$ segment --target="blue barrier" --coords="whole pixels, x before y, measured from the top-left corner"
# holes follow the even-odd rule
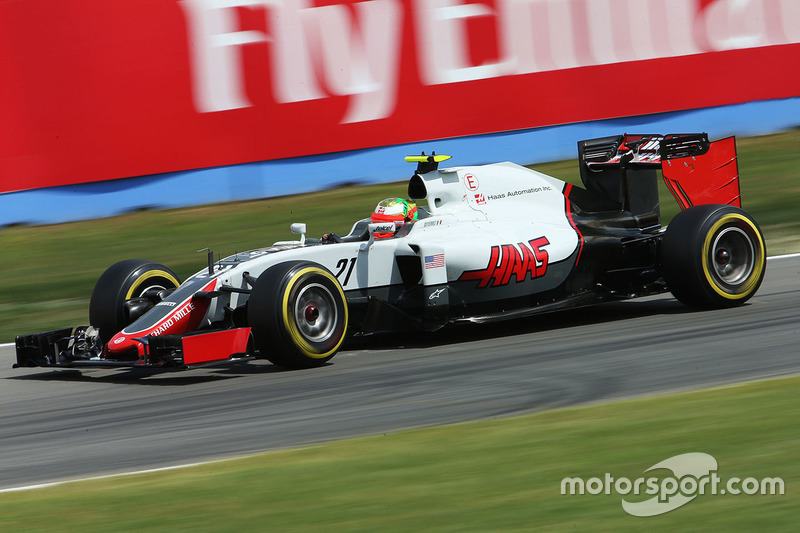
[[[577,140],[627,132],[644,133],[669,133],[705,131],[714,139],[731,135],[746,136],[764,134],[800,126],[800,97],[780,100],[753,102],[720,107],[613,119],[415,143],[329,154],[243,164],[9,193],[0,195],[0,226],[15,224],[47,224],[112,216],[145,208],[163,209],[286,195],[315,191],[347,183],[367,184],[403,180],[411,175],[413,167],[403,161],[403,156],[433,150],[453,156],[452,165],[467,165],[509,160],[522,165],[575,158]]]

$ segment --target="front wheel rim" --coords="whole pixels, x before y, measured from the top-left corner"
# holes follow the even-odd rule
[[[323,343],[329,340],[335,333],[338,319],[338,313],[335,300],[330,290],[321,284],[313,283],[302,288],[297,295],[294,307],[294,320],[300,333],[307,341],[315,343]]]

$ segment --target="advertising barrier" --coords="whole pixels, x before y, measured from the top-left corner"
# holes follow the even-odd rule
[[[11,0],[0,3],[0,117],[0,193],[246,164],[275,161],[445,139],[465,139],[479,135],[733,105],[757,101],[791,101],[800,94],[800,3],[793,0],[370,0],[140,0],[134,3],[120,0]],[[255,195],[274,195],[269,186],[256,188]]]

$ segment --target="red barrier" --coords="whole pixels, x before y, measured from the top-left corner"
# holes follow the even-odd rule
[[[790,0],[572,0],[373,0],[361,1],[263,0],[8,0],[0,3],[0,192],[109,179],[598,119],[800,96],[800,4]]]

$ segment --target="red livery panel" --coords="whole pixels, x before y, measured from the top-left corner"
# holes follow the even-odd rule
[[[247,327],[182,337],[183,355],[183,363],[187,366],[229,359],[233,354],[246,354],[250,339],[251,328]]]
[[[541,237],[530,240],[528,244],[519,243],[517,247],[511,244],[506,244],[492,247],[489,262],[486,269],[466,271],[459,277],[459,281],[464,280],[479,280],[477,287],[481,288],[507,285],[513,275],[517,283],[530,279],[534,279],[545,275],[547,270],[549,255],[544,248],[549,242],[546,237]]]

